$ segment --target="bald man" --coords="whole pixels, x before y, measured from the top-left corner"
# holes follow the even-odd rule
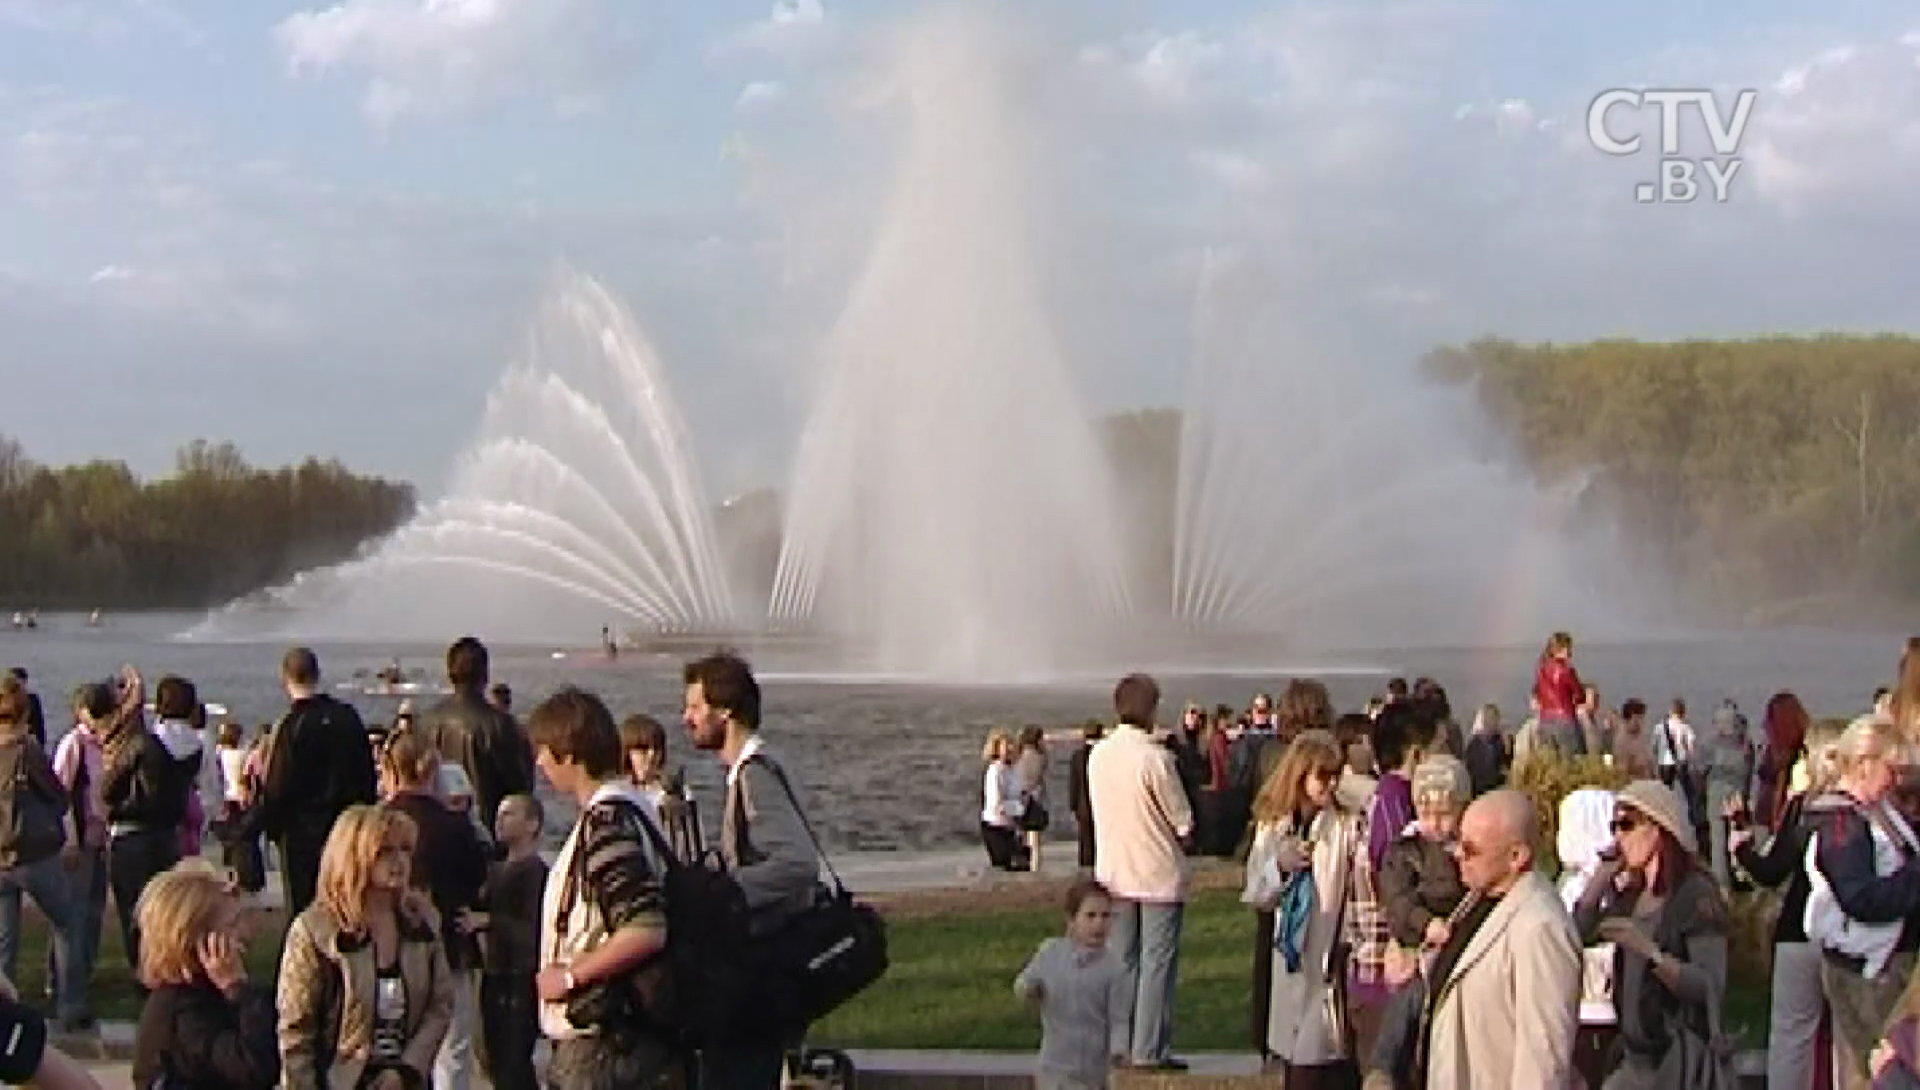
[[[1530,800],[1518,791],[1498,789],[1475,800],[1462,817],[1456,852],[1468,897],[1449,923],[1450,935],[1435,958],[1429,979],[1437,982],[1431,1002],[1427,1090],[1555,1090],[1571,1085],[1581,979],[1581,951],[1572,919],[1548,878],[1534,870],[1534,848],[1540,829]]]

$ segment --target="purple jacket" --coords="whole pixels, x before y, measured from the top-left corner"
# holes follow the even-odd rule
[[[1388,849],[1414,819],[1414,812],[1410,781],[1399,771],[1382,773],[1368,811],[1368,842],[1367,847],[1370,871],[1377,876]]]

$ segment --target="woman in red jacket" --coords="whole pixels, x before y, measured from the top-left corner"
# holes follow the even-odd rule
[[[1584,687],[1572,664],[1573,639],[1565,631],[1555,633],[1548,639],[1537,666],[1533,695],[1539,706],[1537,736],[1541,744],[1552,747],[1565,757],[1584,752],[1584,742],[1576,717],[1576,710],[1584,696]]]

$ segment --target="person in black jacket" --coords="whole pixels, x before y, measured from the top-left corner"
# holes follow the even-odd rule
[[[1087,764],[1093,745],[1103,737],[1105,731],[1104,724],[1098,720],[1090,720],[1084,728],[1082,744],[1071,754],[1069,764],[1069,803],[1075,816],[1079,867],[1084,870],[1092,870],[1095,862],[1094,825],[1087,779]]]
[[[486,647],[475,637],[467,636],[455,641],[447,651],[447,676],[454,693],[426,713],[417,726],[424,740],[446,760],[461,765],[473,787],[478,813],[490,819],[504,797],[533,791],[533,754],[526,737],[512,716],[498,709],[486,697],[489,678],[489,656]]]
[[[274,994],[249,982],[245,965],[241,905],[224,879],[209,864],[193,859],[153,878],[136,909],[144,942],[139,970],[140,981],[150,990],[134,1037],[133,1085],[186,1090],[270,1090],[279,1083],[280,1067]]]
[[[1821,976],[1822,950],[1808,941],[1804,919],[1811,884],[1804,864],[1810,838],[1846,800],[1828,792],[1834,776],[1830,754],[1823,752],[1810,761],[1813,772],[1810,788],[1787,801],[1776,831],[1763,852],[1755,843],[1752,826],[1736,826],[1729,839],[1736,862],[1756,883],[1769,888],[1786,887],[1772,934],[1771,1016],[1768,1037],[1767,1086],[1812,1086],[1817,1058],[1827,1055],[1817,1044],[1828,1015]],[[1728,820],[1742,821],[1745,812],[1729,808]]]
[[[122,704],[104,735],[101,798],[109,824],[108,881],[120,922],[128,965],[137,972],[139,964],[139,934],[134,908],[150,879],[179,861],[180,827],[186,815],[187,795],[193,783],[181,775],[172,755],[147,726],[142,709],[143,682],[135,669],[126,667],[118,682]]]
[[[375,769],[365,727],[355,708],[318,691],[321,669],[316,655],[309,648],[295,647],[284,656],[280,674],[292,706],[273,731],[259,806],[262,831],[280,847],[287,914],[289,922],[314,901],[322,850],[337,817],[353,804],[372,804],[377,798]]]
[[[439,919],[442,940],[453,981],[454,1004],[450,1024],[436,1057],[432,1080],[435,1087],[463,1087],[470,1084],[476,1019],[474,973],[480,963],[477,941],[457,925],[463,913],[478,906],[488,870],[487,852],[472,821],[434,795],[441,758],[414,729],[391,734],[381,758],[382,785],[388,807],[407,813],[419,831],[411,866],[411,885],[429,894]]]

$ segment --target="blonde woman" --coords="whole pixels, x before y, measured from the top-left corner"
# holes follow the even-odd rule
[[[1019,824],[1023,809],[1014,766],[1015,748],[1012,736],[1006,730],[996,729],[989,734],[982,751],[982,760],[985,764],[981,818],[981,836],[991,865],[996,869],[1014,871],[1026,869],[1026,857],[1021,844]]]
[[[1265,1018],[1255,1027],[1267,1065],[1282,1068],[1289,1090],[1348,1086],[1358,1080],[1337,985],[1347,970],[1335,957],[1347,903],[1354,886],[1355,859],[1363,860],[1360,815],[1341,808],[1335,796],[1344,760],[1331,732],[1311,730],[1298,735],[1254,801],[1255,834],[1249,856],[1244,901],[1272,917],[1271,938],[1257,943],[1255,977],[1256,1017],[1264,999]],[[1264,996],[1259,982],[1271,979]]]
[[[320,858],[315,901],[295,919],[287,935],[278,979],[279,1041],[285,1090],[412,1090],[424,1087],[454,1010],[452,977],[439,938],[438,920],[426,895],[410,888],[411,863],[419,839],[413,820],[397,809],[360,804],[347,807],[333,826]]]
[[[140,979],[149,990],[136,1033],[132,1075],[136,1087],[190,1087],[199,1090],[270,1090],[279,1083],[280,1066],[273,995],[247,979],[243,908],[226,875],[204,861],[190,859],[150,880],[136,910],[142,937]]]
[[[1838,775],[1834,785],[1838,806],[1816,829],[1807,869],[1810,886],[1805,919],[1809,941],[1830,953],[1819,966],[1834,1030],[1835,1046],[1847,1088],[1867,1085],[1867,1060],[1915,967],[1915,952],[1901,941],[1907,934],[1901,922],[1920,913],[1920,892],[1910,860],[1920,852],[1920,838],[1889,800],[1911,748],[1896,725],[1869,715],[1854,721],[1842,735],[1837,748]]]

